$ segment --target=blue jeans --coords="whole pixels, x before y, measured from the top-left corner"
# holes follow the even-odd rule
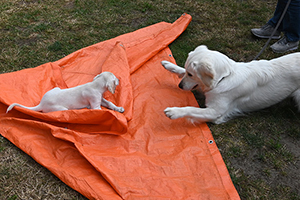
[[[283,19],[281,23],[278,28],[278,31],[284,32],[285,35],[288,41],[293,42],[299,41],[300,39],[300,0],[291,0],[291,2]],[[274,27],[276,26],[285,8],[288,1],[289,0],[278,0],[275,12],[274,11],[274,16],[269,20],[268,24],[269,24]]]

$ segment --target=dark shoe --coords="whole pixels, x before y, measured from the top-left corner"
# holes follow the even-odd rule
[[[284,37],[269,47],[275,52],[278,53],[284,53],[288,51],[290,51],[298,49],[299,41],[295,42],[289,42],[286,37]]]
[[[274,30],[274,26],[273,28],[271,25],[267,24],[261,27],[262,28],[251,29],[252,34],[260,38],[266,39],[270,38],[270,37]],[[277,30],[276,31],[273,36],[272,39],[279,39],[281,34],[282,33]]]

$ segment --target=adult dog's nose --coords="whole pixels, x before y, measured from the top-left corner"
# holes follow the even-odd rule
[[[183,89],[183,85],[182,81],[181,81],[178,86],[179,88]]]

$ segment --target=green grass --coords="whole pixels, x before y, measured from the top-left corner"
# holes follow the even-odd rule
[[[283,103],[264,110],[252,113],[247,116],[235,119],[225,124],[219,125],[209,125],[213,133],[225,161],[229,169],[233,181],[242,199],[300,199],[298,187],[297,189],[298,180],[293,180],[293,176],[299,173],[299,137],[300,129],[298,125],[299,121],[299,115],[289,100],[283,101]]]
[[[47,62],[55,61],[79,49],[162,21],[173,22],[184,12],[191,14],[193,19],[188,28],[170,47],[178,64],[183,66],[188,53],[200,44],[205,44],[210,48],[224,53],[234,60],[244,62],[252,60],[263,46],[266,41],[255,38],[249,33],[251,28],[260,27],[271,17],[276,5],[275,1],[265,0],[204,0],[200,1],[178,0],[171,1],[161,0],[146,1],[110,0],[105,1],[97,0],[50,0],[46,1],[36,0],[2,0],[0,4],[0,73],[4,73],[38,66]],[[294,105],[289,99],[282,103],[265,110],[260,111],[232,120],[225,124],[218,125],[208,124],[211,130],[231,175],[233,181],[242,199],[279,199],[283,200],[300,199],[299,181],[300,177],[299,161],[300,141],[300,116],[297,112]],[[1,136],[0,139],[0,199],[83,199],[85,198],[64,184],[48,171]],[[262,54],[261,59],[270,59],[280,56],[268,49]]]

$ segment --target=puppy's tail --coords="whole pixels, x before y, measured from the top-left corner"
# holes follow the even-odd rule
[[[7,113],[11,110],[16,106],[17,106],[27,109],[35,111],[43,111],[39,108],[41,107],[38,105],[34,107],[27,107],[17,103],[12,103],[14,104],[11,104],[8,108],[6,112]]]

